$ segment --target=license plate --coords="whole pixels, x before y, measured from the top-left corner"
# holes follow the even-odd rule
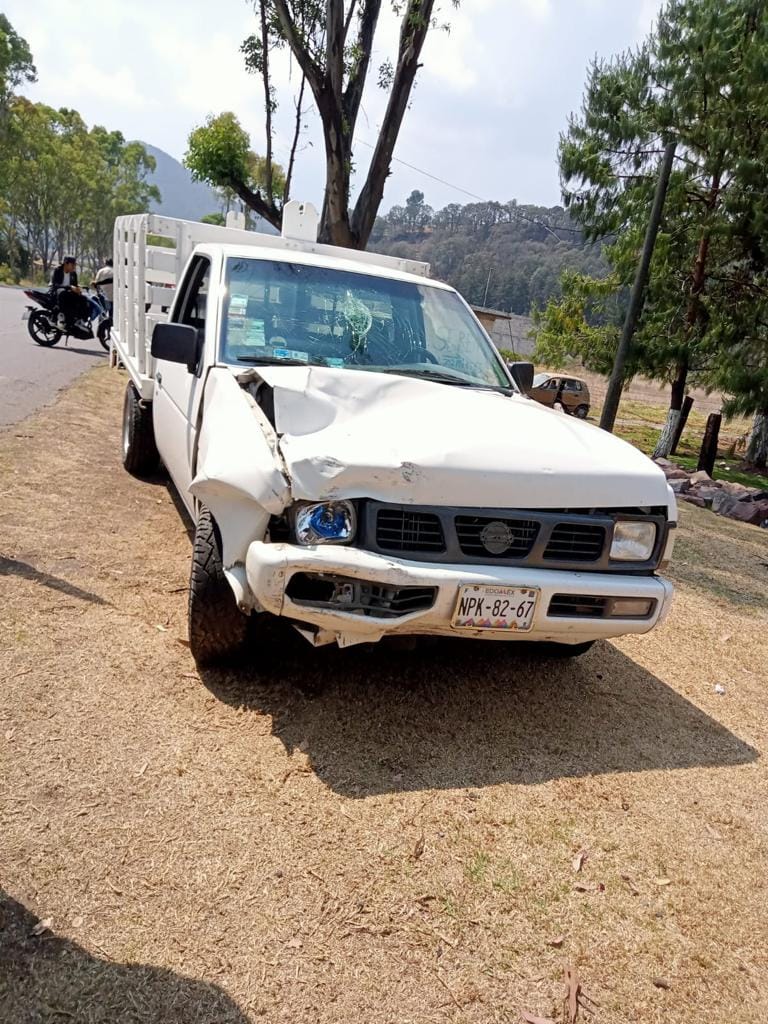
[[[476,585],[464,585],[459,588],[458,600],[452,622],[452,626],[457,629],[479,629],[521,632],[531,630],[534,612],[539,592],[536,588],[515,588],[500,586]]]
[[[30,315],[30,311],[27,309],[25,309],[22,314],[21,320],[24,321],[28,320]]]

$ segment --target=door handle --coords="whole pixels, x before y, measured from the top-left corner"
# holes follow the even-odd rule
[[[162,374],[158,371],[155,376],[155,378],[158,388],[162,388]]]

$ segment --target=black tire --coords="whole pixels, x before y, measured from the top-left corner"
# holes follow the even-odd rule
[[[551,659],[555,660],[575,658],[587,653],[592,647],[596,641],[590,641],[572,645],[548,642],[532,644],[533,649],[539,655],[546,659]]]
[[[124,468],[134,476],[145,477],[157,472],[159,465],[159,455],[156,445],[153,425],[151,404],[142,405],[133,383],[129,381],[126,386],[123,410],[122,441],[122,457]]]
[[[44,310],[33,310],[30,314],[28,321],[28,331],[33,340],[39,345],[43,347],[51,347],[57,344],[62,337],[62,333],[49,318],[49,314]]]
[[[101,322],[97,329],[97,336],[100,343],[105,350],[109,351],[110,346],[109,341],[112,324],[112,320],[106,320]]]
[[[188,627],[190,650],[199,667],[215,667],[234,661],[244,652],[248,638],[250,618],[239,610],[232,590],[223,572],[221,540],[218,529],[208,509],[200,507],[195,533],[189,586]]]
[[[582,419],[586,419],[588,415],[589,411],[589,406],[583,404],[576,407],[574,411],[574,415],[578,418]]]

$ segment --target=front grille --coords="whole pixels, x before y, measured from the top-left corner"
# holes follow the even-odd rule
[[[535,521],[524,519],[517,520],[488,518],[473,516],[457,516],[454,521],[460,548],[464,554],[479,557],[486,557],[490,554],[503,558],[524,558],[529,554],[538,535],[540,527]],[[483,537],[483,530],[493,531],[498,523],[499,527],[490,536]],[[507,545],[503,551],[498,549],[506,539]],[[503,527],[507,532],[505,537]],[[494,547],[494,541],[499,542]]]
[[[560,523],[554,527],[544,554],[544,559],[571,562],[591,562],[596,561],[601,557],[605,543],[605,528],[588,524],[572,523]]]
[[[548,615],[556,617],[601,618],[605,617],[609,598],[600,596],[584,595],[556,594],[551,598]]]
[[[441,563],[453,565],[488,565],[527,566],[566,571],[631,573],[646,575],[657,568],[666,543],[670,527],[663,508],[564,508],[550,509],[395,505],[370,499],[361,502],[357,544],[363,549],[427,563]],[[615,523],[620,520],[652,522],[657,526],[657,542],[651,557],[644,564],[611,561],[610,552]]]
[[[401,509],[379,509],[376,521],[376,543],[380,549],[390,551],[415,552],[442,552],[445,548],[445,541],[442,526],[438,516],[431,513]]]

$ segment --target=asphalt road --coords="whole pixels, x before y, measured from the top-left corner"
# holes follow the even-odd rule
[[[0,287],[0,428],[17,423],[36,410],[51,403],[61,389],[73,381],[88,368],[106,359],[107,355],[96,339],[84,342],[72,339],[66,348],[63,341],[51,348],[44,348],[37,345],[29,335],[26,322],[22,322],[22,314],[29,301],[21,289]]]

